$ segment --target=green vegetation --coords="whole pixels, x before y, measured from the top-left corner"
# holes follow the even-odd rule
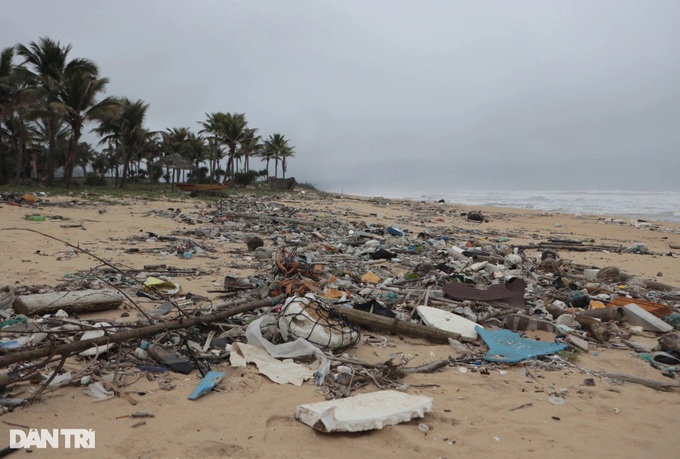
[[[124,97],[104,96],[109,79],[100,75],[95,61],[70,57],[72,46],[44,37],[27,45],[20,44],[3,49],[0,55],[0,184],[42,183],[51,187],[57,184],[58,170],[62,170],[63,179],[59,185],[69,189],[79,186],[74,177],[74,170],[81,169],[85,179],[82,185],[102,187],[106,181],[122,189],[132,183],[159,184],[163,178],[165,182],[218,183],[230,180],[241,185],[251,183],[260,175],[269,175],[269,164],[274,162],[274,177],[278,177],[279,164],[284,179],[287,172],[289,159],[295,156],[295,149],[281,133],[274,133],[263,139],[256,128],[249,126],[245,114],[224,112],[206,113],[206,120],[198,123],[201,130],[194,132],[188,127],[169,127],[162,131],[151,131],[144,125],[149,103]],[[80,140],[86,132],[94,132],[100,139],[96,147]],[[250,167],[253,157],[267,163],[264,172],[253,172]]]

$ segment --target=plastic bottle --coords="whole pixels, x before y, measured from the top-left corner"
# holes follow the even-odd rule
[[[145,349],[149,357],[156,361],[165,365],[176,372],[184,374],[189,374],[194,368],[194,364],[182,356],[161,345],[153,343],[150,344],[144,341],[140,346],[143,349]]]

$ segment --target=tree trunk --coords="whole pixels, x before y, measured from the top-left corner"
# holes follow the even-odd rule
[[[26,145],[25,140],[21,139],[18,143],[17,153],[16,176],[16,184],[21,183],[22,171],[24,167]]]
[[[3,166],[5,158],[2,140],[2,132],[0,129],[0,185],[4,184],[5,183],[4,176],[4,168]]]
[[[49,140],[48,141],[48,152],[46,160],[46,175],[47,173],[46,182],[47,186],[53,185],[55,168],[54,164],[56,153],[56,119],[53,117],[49,117],[47,124]]]
[[[72,181],[73,171],[75,165],[77,161],[77,147],[79,140],[80,136],[80,132],[78,130],[74,130],[72,137],[68,145],[67,157],[64,168],[64,188],[70,189],[72,185]]]

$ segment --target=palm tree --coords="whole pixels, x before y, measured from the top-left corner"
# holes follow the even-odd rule
[[[73,169],[77,162],[78,146],[84,125],[88,121],[100,120],[108,116],[116,116],[120,109],[120,103],[116,98],[107,97],[97,102],[97,97],[104,92],[109,80],[105,78],[99,78],[96,66],[88,69],[84,69],[77,66],[73,66],[69,62],[63,74],[62,82],[55,94],[55,100],[51,105],[56,113],[64,118],[71,129],[71,137],[68,147],[68,152],[64,168],[64,187],[70,188],[72,180]]]
[[[208,132],[218,139],[223,144],[228,147],[228,158],[226,172],[227,178],[233,178],[234,170],[234,164],[237,154],[237,149],[242,141],[247,138],[248,133],[247,122],[244,114],[236,113],[225,113],[217,112],[210,114],[206,114],[207,120],[201,123],[204,129],[200,132]]]
[[[78,70],[88,73],[97,73],[97,67],[93,62],[87,59],[74,59],[68,62],[68,55],[71,50],[71,45],[62,46],[59,42],[43,36],[37,42],[32,42],[27,46],[19,44],[16,48],[18,55],[24,58],[22,67],[26,80],[31,81],[32,95],[39,100],[39,106],[34,108],[34,115],[45,117],[49,120],[48,125],[49,136],[47,160],[47,182],[50,186],[54,176],[57,141],[57,126],[60,114],[55,111],[54,103],[59,103],[58,94],[64,82],[65,72],[68,66],[71,74]],[[76,140],[73,150],[77,144]]]
[[[83,173],[83,177],[87,177],[87,166],[97,157],[97,153],[92,146],[92,145],[87,142],[80,142],[77,147],[78,150],[77,163],[76,165],[82,168]]]
[[[240,143],[239,156],[244,158],[244,167],[245,171],[250,170],[249,160],[251,156],[257,156],[262,148],[261,137],[256,135],[257,129],[247,129],[243,139]]]
[[[161,147],[165,154],[164,156],[175,153],[180,155],[186,157],[191,147],[192,137],[194,135],[188,127],[182,127],[180,128],[168,128],[164,131],[160,132],[162,138]],[[178,171],[173,168],[173,175]],[[169,166],[167,172],[169,176]]]
[[[284,163],[286,157],[294,156],[293,147],[288,145],[288,139],[285,139],[285,136],[279,133],[276,133],[269,136],[269,137],[265,142],[265,148],[264,146],[266,156],[262,156],[267,159],[267,170],[268,168],[269,160],[274,158],[275,164],[275,177],[278,177],[278,163],[280,159]],[[285,168],[283,172],[285,177]]]
[[[222,128],[221,121],[224,114],[220,113],[206,114],[206,121],[200,122],[198,123],[204,128],[199,131],[199,134],[205,135],[204,137],[207,142],[208,149],[207,158],[210,163],[210,177],[212,181],[216,170],[226,153],[222,146],[223,145],[221,131],[222,133]]]
[[[284,179],[286,178],[287,164],[287,159],[295,156],[294,147],[287,145],[280,152],[281,164],[282,170],[282,174]]]
[[[0,184],[5,183],[7,177],[5,171],[6,161],[12,156],[17,157],[17,173],[21,170],[24,158],[23,149],[12,146],[19,144],[12,141],[11,135],[16,139],[19,134],[23,146],[27,140],[27,127],[24,121],[25,109],[30,102],[30,95],[26,88],[26,81],[20,67],[14,64],[14,48],[10,47],[2,50],[0,54]],[[2,138],[8,136],[6,140]]]
[[[118,149],[119,156],[123,164],[123,171],[121,180],[118,186],[122,188],[127,183],[133,161],[139,162],[150,142],[155,137],[155,133],[149,131],[143,127],[144,121],[149,105],[140,100],[134,101],[124,98],[119,101],[120,111],[114,116],[102,119],[98,127],[93,130],[103,137],[100,143],[113,143]]]

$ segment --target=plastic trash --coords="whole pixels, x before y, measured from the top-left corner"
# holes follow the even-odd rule
[[[153,343],[149,344],[145,342],[142,342],[141,348],[146,350],[149,356],[154,360],[165,365],[172,370],[182,374],[189,374],[195,367],[193,363],[180,355],[161,345]]]
[[[205,376],[199,383],[195,390],[193,392],[188,398],[191,400],[195,400],[200,397],[206,394],[216,387],[222,380],[225,376],[227,374],[223,372],[209,371]]]
[[[399,237],[403,237],[405,235],[405,231],[404,230],[397,227],[391,226],[387,227],[387,232],[391,235]]]

